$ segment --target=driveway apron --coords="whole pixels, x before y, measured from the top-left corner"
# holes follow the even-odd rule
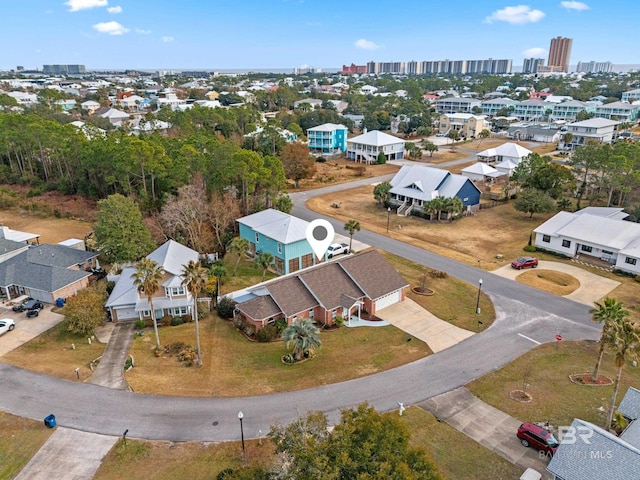
[[[110,388],[124,390],[131,390],[131,389],[124,377],[124,367],[132,341],[134,332],[134,322],[120,322],[115,325],[110,337],[108,345],[95,372],[87,381],[87,383],[104,386]]]

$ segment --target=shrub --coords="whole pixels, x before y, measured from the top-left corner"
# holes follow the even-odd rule
[[[325,163],[327,159],[322,156],[316,158],[316,162],[321,163]]]
[[[526,252],[534,252],[536,251],[536,247],[533,245],[527,245],[522,249]]]
[[[429,276],[432,278],[442,279],[446,279],[448,276],[448,274],[446,272],[437,270],[433,270],[429,272]]]
[[[295,360],[292,354],[285,354],[282,358],[282,360],[284,363],[291,364],[295,363]]]
[[[636,275],[634,278],[636,282],[640,282],[640,275]]]
[[[185,321],[184,317],[181,316],[171,317],[171,326],[177,326],[182,324],[186,322]]]
[[[219,315],[223,318],[233,318],[234,314],[234,310],[237,303],[231,299],[227,297],[222,297],[224,298],[220,299],[216,308]]]
[[[146,326],[146,321],[143,319],[138,319],[135,323],[135,329],[141,330],[145,328]]]
[[[242,327],[242,332],[249,337],[253,337],[256,333],[256,328],[252,325],[245,323]]]
[[[270,324],[256,331],[255,335],[256,339],[260,342],[269,342],[279,337],[279,333],[275,325],[276,324]]]
[[[340,327],[344,325],[345,320],[343,317],[339,316],[338,315],[335,319],[335,324]]]
[[[278,318],[275,322],[275,326],[278,332],[278,334],[283,333],[281,332],[285,330],[288,325],[288,324],[285,318]]]

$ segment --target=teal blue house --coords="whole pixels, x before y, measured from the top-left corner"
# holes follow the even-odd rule
[[[309,223],[298,218],[273,209],[267,209],[238,219],[240,237],[247,239],[250,245],[250,252],[253,256],[257,252],[267,252],[272,254],[275,259],[274,270],[280,274],[288,274],[319,263],[306,237],[306,230]]]
[[[326,123],[307,130],[308,147],[312,152],[319,153],[334,153],[345,152],[347,149],[347,140],[348,128],[340,124]]]

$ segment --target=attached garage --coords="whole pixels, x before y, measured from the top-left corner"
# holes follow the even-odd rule
[[[386,307],[390,306],[401,301],[402,301],[402,290],[396,290],[375,300],[375,311],[377,312],[382,309]]]
[[[115,318],[119,321],[131,320],[135,319],[135,320],[139,319],[139,315],[135,309],[135,305],[130,307],[120,308],[114,308],[113,311],[115,314]]]

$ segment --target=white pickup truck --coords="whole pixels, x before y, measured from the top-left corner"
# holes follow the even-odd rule
[[[330,258],[340,254],[348,254],[349,252],[349,248],[347,244],[343,243],[334,243],[329,246],[327,250],[327,257]]]

